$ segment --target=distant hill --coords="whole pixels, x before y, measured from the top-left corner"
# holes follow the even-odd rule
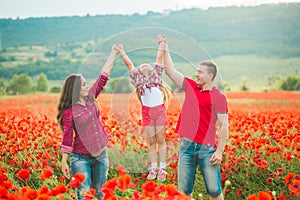
[[[56,85],[61,83],[64,78],[71,73],[80,73],[90,80],[94,80],[105,62],[112,45],[116,42],[122,42],[136,66],[144,62],[154,63],[157,49],[156,40],[157,34],[164,33],[168,36],[170,48],[175,67],[184,74],[188,76],[193,76],[195,67],[199,61],[212,58],[219,66],[219,72],[218,80],[230,85],[233,90],[238,90],[241,80],[247,80],[251,89],[258,90],[265,88],[266,80],[274,81],[279,76],[286,76],[290,74],[299,74],[300,64],[300,3],[292,3],[288,4],[265,5],[250,7],[239,7],[211,8],[207,10],[197,9],[187,9],[179,11],[172,11],[165,14],[150,12],[144,15],[135,14],[131,15],[105,15],[78,17],[60,17],[15,19],[0,19],[0,78],[7,82],[16,74],[26,73],[34,79],[42,72]],[[121,59],[117,57],[110,78],[128,77],[128,72]]]
[[[14,20],[10,19],[0,19],[0,28],[2,48],[24,45],[44,45],[71,42],[82,42],[93,40],[104,39],[124,31],[145,27],[162,27],[180,32],[194,39],[206,48],[212,57],[228,55],[256,54],[265,56],[295,57],[300,55],[300,3],[290,3],[288,4],[265,5],[250,7],[239,7],[211,8],[206,10],[198,9],[187,9],[179,11],[172,11],[164,14],[149,12],[144,15],[135,14],[131,15],[105,15],[78,17],[56,17],[38,18],[18,19]]]

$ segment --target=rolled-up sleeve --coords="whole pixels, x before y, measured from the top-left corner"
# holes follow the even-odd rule
[[[103,89],[109,79],[110,74],[106,72],[101,72],[95,82],[91,88],[90,87],[89,93],[96,98],[97,98],[100,93]]]
[[[160,64],[156,64],[154,65],[154,69],[160,77],[161,76],[162,76],[163,71],[164,69],[164,65]]]
[[[131,80],[131,84],[135,87],[139,87],[137,86],[142,83],[141,82],[139,79],[139,73],[137,68],[134,69],[130,71],[129,72],[129,76]]]
[[[63,136],[62,143],[60,147],[62,152],[67,153],[71,153],[73,149],[73,116],[71,110],[72,109],[64,111],[62,118],[63,126]]]

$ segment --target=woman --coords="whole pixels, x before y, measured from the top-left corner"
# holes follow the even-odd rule
[[[73,74],[67,77],[64,84],[59,102],[57,119],[63,132],[63,137],[61,146],[62,156],[62,169],[63,175],[70,180],[70,169],[67,161],[70,154],[71,175],[73,176],[77,173],[85,174],[85,180],[78,189],[77,195],[78,199],[83,199],[85,192],[92,188],[96,189],[96,197],[101,199],[103,195],[101,191],[103,184],[107,181],[108,165],[108,158],[106,150],[106,146],[108,142],[108,135],[100,119],[100,113],[97,107],[97,98],[109,79],[109,74],[112,68],[116,56],[116,52],[113,47],[103,68],[96,81],[91,88],[88,88],[86,81],[82,75],[78,74]],[[73,138],[73,132],[75,133]]]

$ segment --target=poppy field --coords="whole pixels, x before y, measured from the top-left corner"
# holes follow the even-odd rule
[[[253,200],[262,199],[271,200],[300,199],[300,93],[277,91],[275,92],[229,92],[225,93],[228,100],[229,114],[229,134],[221,166],[223,192],[226,200],[242,199]],[[59,95],[55,94],[31,94],[12,97],[8,96],[0,97],[0,199],[74,199],[76,189],[84,178],[81,174],[77,174],[70,180],[66,180],[61,174],[61,160],[60,143],[63,135],[56,120],[57,106]],[[131,94],[101,94],[98,99],[102,120],[110,138],[108,149],[110,164],[108,179],[103,187],[104,199],[188,199],[177,189],[177,162],[180,139],[174,132],[184,96],[180,94],[172,94],[167,105],[167,112],[168,124],[165,131],[167,146],[167,180],[163,182],[146,180],[148,164],[148,145],[141,126],[140,107],[138,100]],[[199,172],[193,194],[194,199],[209,199],[205,191],[205,187]],[[94,199],[95,190],[91,189],[85,195],[85,199]]]

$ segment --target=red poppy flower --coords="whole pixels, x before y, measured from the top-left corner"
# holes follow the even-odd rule
[[[63,193],[67,192],[67,189],[64,184],[59,183],[58,185],[57,183],[56,189],[58,192],[59,193]]]
[[[85,175],[80,173],[76,173],[74,176],[75,180],[76,178],[80,183],[84,181],[85,179]]]
[[[155,182],[151,180],[149,181],[148,181],[142,185],[142,189],[143,189],[148,192],[153,192],[157,186],[157,182],[156,184]]]
[[[168,184],[166,187],[166,191],[168,196],[175,196],[180,194],[180,193],[175,185],[171,184]]]
[[[90,189],[90,190],[86,192],[84,196],[84,200],[91,200],[95,199],[96,190],[93,188]]]
[[[290,183],[291,179],[293,179],[295,177],[295,173],[289,173],[286,177],[284,182],[286,186],[287,185]]]
[[[266,192],[260,191],[258,194],[259,200],[272,200],[272,195]]]
[[[41,176],[41,180],[43,181],[49,178],[54,174],[53,169],[49,166],[47,166],[47,167],[43,169]]]
[[[77,179],[75,178],[71,180],[69,184],[69,185],[71,188],[75,188],[79,187],[81,182]]]
[[[115,177],[109,180],[104,184],[103,185],[103,189],[105,189],[109,191],[114,191],[116,186],[117,186],[117,181]]]
[[[300,195],[300,180],[294,180],[289,186],[289,190],[293,193],[297,195]]]
[[[269,177],[269,178],[266,179],[266,183],[268,184],[272,184],[273,179]]]
[[[18,177],[22,179],[29,179],[30,177],[30,175],[31,171],[26,169],[21,169],[17,174]]]
[[[133,184],[131,181],[131,176],[130,176],[126,174],[125,174],[121,176],[117,182],[117,188],[123,191],[128,190],[126,189],[136,187],[136,184]]]
[[[38,195],[38,192],[35,190],[29,189],[27,192],[26,196],[30,198],[31,199],[36,199]]]
[[[116,169],[120,177],[121,176],[123,175],[126,174],[126,170],[124,166],[122,164],[121,166],[117,166]]]
[[[255,194],[253,194],[249,196],[248,195],[247,200],[259,200]]]
[[[39,193],[42,194],[47,194],[49,190],[47,186],[42,186],[40,189]]]
[[[0,199],[6,199],[9,193],[8,192],[6,188],[1,185],[0,186]]]

